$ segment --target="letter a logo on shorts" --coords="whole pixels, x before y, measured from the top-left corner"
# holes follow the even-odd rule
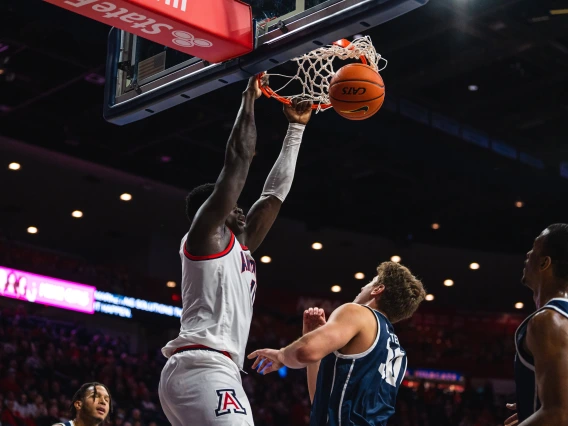
[[[237,398],[236,394],[234,389],[221,389],[216,391],[218,398],[218,406],[216,410],[215,409],[216,416],[219,416],[231,413],[240,414],[246,414],[246,410]]]

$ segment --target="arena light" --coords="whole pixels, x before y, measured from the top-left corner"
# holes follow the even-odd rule
[[[122,195],[121,193],[120,199],[124,201],[130,201],[132,199],[132,195],[128,193],[123,193]]]
[[[11,170],[16,171],[20,169],[21,167],[21,165],[20,164],[16,162],[13,162],[9,164],[8,168]]]
[[[514,303],[516,304],[514,305],[516,309],[523,309],[524,307],[524,303],[520,302],[516,302],[518,303]]]
[[[270,263],[272,260],[270,256],[262,256],[260,259],[261,262],[264,263]]]
[[[322,243],[318,242],[314,242],[311,247],[313,248],[311,249],[317,250],[321,250],[323,247]]]
[[[167,287],[171,288],[175,288],[176,286],[176,282],[174,281],[168,281],[166,285],[167,285]]]
[[[454,281],[450,279],[446,279],[444,282],[444,286],[449,287],[450,287],[454,285]]]
[[[341,291],[341,286],[337,285],[335,285],[331,287],[331,291],[335,293],[337,293]]]
[[[525,205],[524,204],[523,202],[519,200],[520,201],[516,201],[515,204],[515,205],[517,208],[521,208]]]
[[[395,256],[392,256],[390,260],[393,262],[398,263],[401,261],[401,257],[397,255],[393,255]]]
[[[31,226],[27,228],[27,232],[31,234],[34,234],[38,233],[38,228],[33,226]]]
[[[365,274],[361,272],[358,272],[354,275],[355,279],[361,280],[365,278]]]
[[[470,264],[469,267],[472,270],[478,270],[480,267],[479,263],[474,262]]]
[[[440,227],[441,226],[437,223],[432,223],[431,228],[434,230],[438,230]]]
[[[433,294],[428,294],[425,296],[425,300],[428,301],[433,301],[435,297],[434,296]]]
[[[74,210],[76,211],[73,211],[71,215],[75,218],[79,218],[83,217],[83,212],[78,210]]]

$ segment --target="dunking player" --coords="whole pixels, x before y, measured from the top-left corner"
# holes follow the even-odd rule
[[[241,107],[227,145],[224,166],[215,184],[203,185],[191,191],[187,198],[186,211],[191,224],[189,232],[182,240],[180,251],[182,262],[182,298],[183,306],[180,335],[163,348],[162,352],[169,359],[162,371],[159,392],[162,408],[173,426],[196,425],[203,426],[254,425],[250,406],[242,386],[239,369],[243,366],[256,289],[256,265],[251,254],[260,245],[273,223],[291,187],[303,132],[311,114],[311,104],[306,102],[285,107],[284,112],[290,124],[280,154],[267,179],[260,198],[252,207],[246,219],[237,202],[243,188],[255,150],[256,132],[254,117],[254,102],[261,94],[256,78],[251,78],[243,97]]]
[[[105,385],[97,382],[84,383],[77,391],[73,397],[70,409],[73,419],[64,423],[57,423],[52,426],[98,426],[103,424],[112,410],[112,402],[110,393]]]
[[[532,249],[528,252],[522,279],[522,283],[532,290],[537,310],[520,325],[515,334],[516,351],[515,364],[515,374],[517,402],[508,406],[518,412],[505,421],[505,425],[534,426],[568,425],[568,224],[555,224],[548,227],[535,239]]]
[[[383,262],[377,269],[377,274],[371,282],[363,287],[353,303],[344,304],[335,310],[326,324],[324,311],[314,307],[304,312],[304,336],[292,344],[280,350],[264,349],[251,353],[248,358],[258,357],[252,367],[264,374],[277,370],[285,365],[291,368],[307,367],[308,387],[312,404],[310,426],[370,425],[385,426],[389,417],[394,413],[396,396],[406,370],[407,358],[394,331],[392,324],[412,316],[426,295],[423,286],[406,267],[394,262]]]

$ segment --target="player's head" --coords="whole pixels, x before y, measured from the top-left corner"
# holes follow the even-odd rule
[[[191,191],[186,198],[186,214],[191,223],[192,222],[199,209],[203,204],[212,194],[215,188],[215,184],[209,183],[198,186]],[[237,236],[243,233],[245,228],[245,216],[242,209],[235,205],[235,206],[227,218],[225,223],[228,228]]]
[[[568,224],[554,224],[547,227],[534,241],[532,249],[527,254],[522,279],[522,283],[534,290],[538,286],[548,282],[560,281],[565,283],[568,282]]]
[[[100,424],[104,423],[108,416],[112,411],[112,401],[110,393],[106,386],[97,382],[90,382],[82,385],[73,397],[70,409],[71,414],[73,418],[81,418],[86,425],[95,424]]]
[[[377,268],[377,274],[370,283],[360,289],[361,291],[354,301],[355,303],[368,304],[382,312],[394,323],[411,317],[425,297],[426,293],[424,288],[422,282],[412,275],[409,269],[399,263],[391,262],[383,262]]]

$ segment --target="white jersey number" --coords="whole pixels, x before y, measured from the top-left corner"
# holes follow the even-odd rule
[[[396,387],[399,377],[402,365],[404,354],[400,349],[400,347],[398,347],[393,350],[390,346],[391,338],[389,337],[387,344],[388,355],[387,358],[386,363],[381,363],[379,367],[379,371],[383,379],[391,386]]]

